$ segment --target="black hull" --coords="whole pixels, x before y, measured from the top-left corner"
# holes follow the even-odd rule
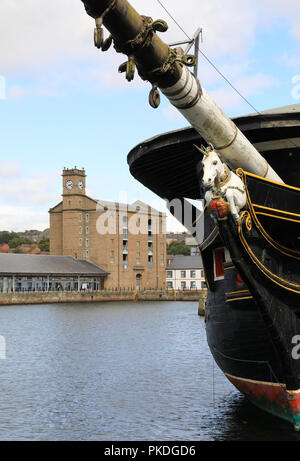
[[[284,375],[276,350],[273,345],[267,328],[253,299],[234,301],[234,305],[224,302],[225,292],[225,282],[217,282],[217,287],[215,292],[209,292],[207,301],[206,312],[206,323],[207,341],[213,356],[220,369],[226,374],[236,377],[264,382],[279,383],[284,382]]]
[[[189,129],[160,136],[146,142],[131,151],[128,157],[131,173],[141,182],[162,197],[171,200],[176,196],[184,206],[178,211],[169,209],[198,241],[203,263],[208,290],[206,310],[206,327],[208,343],[215,361],[230,381],[254,403],[265,410],[292,423],[296,429],[300,431],[300,361],[293,357],[293,339],[300,334],[300,206],[299,161],[295,159],[300,150],[296,148],[291,151],[284,140],[296,136],[300,122],[300,105],[296,112],[291,109],[285,113],[280,111],[261,116],[245,117],[237,122],[251,141],[265,151],[265,156],[282,178],[293,186],[285,186],[239,171],[247,189],[247,205],[237,226],[231,215],[211,217],[207,210],[202,217],[196,209],[192,210],[193,219],[186,223],[184,210],[192,209],[189,199],[203,199],[204,192],[201,186],[202,171],[197,154],[193,148],[194,143],[199,144],[199,136]],[[226,248],[227,258],[224,267],[224,277],[216,277],[216,253],[221,247]],[[204,220],[204,236],[198,231]]]

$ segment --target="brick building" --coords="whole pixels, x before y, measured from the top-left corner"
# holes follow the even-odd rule
[[[132,204],[125,204],[95,200],[86,195],[86,174],[84,169],[64,169],[62,174],[63,184],[62,202],[49,210],[50,216],[50,255],[58,255],[71,256],[77,259],[85,259],[101,267],[109,274],[105,282],[105,288],[147,289],[154,288],[164,288],[166,283],[166,236],[165,227],[166,215],[152,208],[140,201],[136,201]]]

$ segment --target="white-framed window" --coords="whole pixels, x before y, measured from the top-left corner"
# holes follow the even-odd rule
[[[79,226],[79,234],[82,234],[82,226]]]
[[[167,288],[169,289],[173,289],[173,282],[172,281],[168,281],[167,284]]]
[[[85,218],[86,222],[89,222],[89,215],[90,214],[86,213]]]
[[[82,213],[79,213],[79,221],[82,222]]]
[[[89,228],[90,227],[86,226],[86,234],[89,234]]]
[[[82,246],[82,238],[80,238],[79,241],[79,246]]]
[[[173,271],[167,271],[167,278],[173,278]]]
[[[196,271],[195,270],[191,270],[190,273],[190,278],[196,278]]]
[[[181,283],[181,290],[185,290],[186,288],[186,283],[187,282],[183,281]]]
[[[89,239],[86,239],[85,242],[85,246],[88,247],[89,245]]]
[[[181,271],[181,278],[186,278],[186,271]]]
[[[190,288],[192,289],[196,289],[197,288],[196,283],[196,281],[191,281],[190,284]]]

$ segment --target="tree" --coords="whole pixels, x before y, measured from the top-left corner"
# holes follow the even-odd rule
[[[17,235],[18,234],[12,233],[11,232],[11,236],[8,242],[9,247],[12,248],[16,248],[21,245],[24,244],[31,244],[32,242],[30,239],[26,238],[22,238]]]
[[[4,243],[8,244],[9,240],[15,237],[18,237],[18,234],[13,232],[5,231],[0,231],[0,244],[4,244]]]
[[[45,238],[43,238],[39,241],[38,245],[41,251],[45,252],[49,252],[50,248],[50,242],[49,238],[43,237]]]
[[[13,237],[12,239],[11,237],[8,243],[9,247],[12,248],[17,248],[21,243],[21,239],[18,237]]]
[[[167,247],[167,254],[172,255],[180,255],[189,256],[190,254],[190,247],[186,245],[184,241],[172,241]]]

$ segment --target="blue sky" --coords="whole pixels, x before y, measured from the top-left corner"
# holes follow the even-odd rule
[[[0,81],[5,82],[5,92],[0,88],[1,143],[0,196],[0,229],[21,230],[32,228],[45,229],[48,225],[48,209],[60,201],[61,187],[61,170],[65,167],[85,167],[88,176],[87,191],[92,197],[107,200],[142,200],[162,210],[165,206],[157,197],[132,178],[128,169],[126,157],[131,148],[140,142],[159,133],[187,126],[187,122],[164,100],[158,110],[151,109],[148,104],[149,85],[136,78],[130,85],[117,71],[118,65],[125,60],[112,50],[105,54],[93,47],[93,20],[86,15],[80,0],[54,0],[40,11],[40,0],[18,0],[2,0],[0,7]],[[203,39],[201,49],[258,110],[300,102],[293,92],[292,79],[300,75],[300,46],[299,2],[275,0],[228,0],[224,9],[224,1],[212,0],[205,5],[197,0],[164,0],[163,3],[188,34],[192,36],[197,27],[203,27]],[[253,111],[228,85],[204,59],[200,57],[199,73],[200,81],[229,116],[242,115]],[[184,39],[183,33],[155,0],[133,0],[134,6],[142,13],[167,20],[170,29],[164,37],[168,42]],[[169,220],[169,228],[179,229]]]

